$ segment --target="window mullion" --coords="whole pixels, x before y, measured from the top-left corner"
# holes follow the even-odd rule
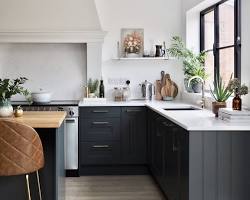
[[[220,73],[220,61],[218,60],[220,60],[219,56],[220,58],[219,49],[219,7],[220,6],[216,5],[214,11],[214,73],[215,71],[214,76],[214,80],[216,80]]]

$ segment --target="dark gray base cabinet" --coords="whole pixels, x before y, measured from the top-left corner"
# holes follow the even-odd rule
[[[85,174],[89,171],[92,175],[94,171],[89,170],[88,166],[97,166],[97,172],[100,171],[100,167],[101,165],[106,172],[108,166],[112,167],[120,165],[121,173],[125,172],[124,168],[127,164],[128,173],[132,170],[130,165],[135,165],[135,170],[138,170],[138,165],[141,165],[142,172],[145,172],[145,166],[147,162],[146,157],[147,153],[146,149],[147,143],[146,120],[146,109],[143,107],[88,107],[84,108],[80,108],[80,142],[79,146],[80,160],[80,173]]]
[[[169,200],[184,200],[188,199],[188,169],[189,165],[188,156],[189,141],[188,137],[188,133],[184,130],[170,121],[163,117],[148,109],[148,126],[149,146],[148,155],[149,165],[152,173],[154,177]]]

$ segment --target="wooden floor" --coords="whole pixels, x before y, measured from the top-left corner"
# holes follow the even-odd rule
[[[165,200],[165,199],[152,178],[149,176],[83,176],[85,177],[73,178],[66,178],[66,200]]]

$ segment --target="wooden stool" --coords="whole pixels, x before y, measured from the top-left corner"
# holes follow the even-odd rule
[[[0,176],[25,175],[27,191],[28,195],[28,199],[31,200],[31,196],[29,182],[29,174],[36,171],[36,174],[40,200],[42,200],[41,189],[38,170],[44,167],[44,157],[42,144],[40,138],[38,134],[34,129],[29,126],[9,120],[0,120]]]

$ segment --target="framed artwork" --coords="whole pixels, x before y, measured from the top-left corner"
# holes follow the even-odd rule
[[[124,28],[122,29],[121,30],[121,57],[142,57],[144,52],[144,29],[130,29]]]

